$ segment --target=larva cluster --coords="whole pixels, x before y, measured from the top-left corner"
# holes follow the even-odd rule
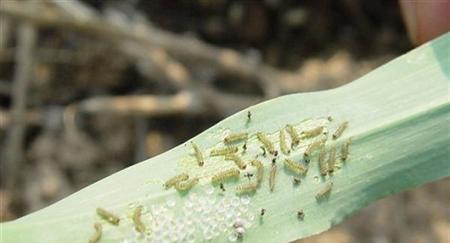
[[[146,231],[146,227],[145,226],[141,220],[142,211],[143,207],[142,206],[138,206],[134,211],[132,216],[132,220],[134,224],[136,231],[140,233],[144,233]]]
[[[284,130],[282,128],[279,133],[280,149],[284,155],[288,155],[290,152],[290,150],[287,144],[287,143]]]
[[[120,221],[119,217],[114,214],[113,213],[101,208],[97,208],[96,211],[98,216],[99,216],[103,219],[109,223],[113,225],[118,225]]]
[[[261,132],[258,132],[257,135],[258,140],[259,140],[267,151],[271,154],[275,154],[276,152],[275,148],[273,144],[267,136],[267,135]]]
[[[248,138],[248,133],[234,133],[236,134],[231,134],[225,137],[223,141],[225,142],[223,143],[229,144],[238,142],[249,139]]]
[[[304,152],[304,156],[307,157],[311,156],[311,155],[314,151],[318,149],[325,144],[324,143],[322,140],[318,140],[316,141],[315,141],[308,145],[308,146]]]
[[[175,185],[176,190],[184,192],[189,190],[193,188],[199,181],[199,179],[198,178],[194,178],[189,180],[179,182],[176,184]]]
[[[102,234],[102,225],[99,223],[95,223],[94,226],[95,232],[91,237],[88,242],[91,243],[96,243],[100,241]]]
[[[166,181],[164,185],[165,189],[168,189],[180,182],[183,181],[187,180],[189,179],[189,175],[185,173],[183,173],[178,175],[177,175],[173,177]]]
[[[196,143],[190,142],[196,159],[188,159],[196,162],[191,171],[183,172],[168,179],[163,186],[167,190],[173,187],[181,193],[177,196],[185,196],[189,198],[182,208],[187,218],[191,218],[193,212],[203,212],[202,217],[207,214],[206,219],[215,218],[215,220],[236,220],[224,223],[231,226],[232,230],[228,237],[229,241],[236,241],[244,237],[246,230],[245,224],[240,221],[244,211],[240,211],[239,218],[228,216],[224,217],[224,208],[231,206],[235,207],[248,206],[249,200],[258,193],[264,181],[268,181],[268,191],[275,193],[276,180],[284,180],[279,173],[285,173],[292,181],[292,186],[298,186],[302,180],[308,180],[310,172],[312,164],[317,155],[318,167],[318,173],[322,176],[321,180],[325,183],[316,191],[315,199],[320,203],[330,196],[334,185],[331,179],[338,175],[337,171],[340,167],[339,160],[344,161],[348,160],[351,138],[344,142],[334,141],[340,138],[348,126],[348,122],[342,122],[332,135],[332,140],[327,138],[328,129],[327,124],[332,121],[323,119],[318,123],[311,119],[303,128],[288,124],[278,131],[271,133],[256,132],[252,134],[245,132],[230,134],[222,138],[218,144],[211,148],[200,148]],[[175,220],[163,225],[174,228],[161,229],[150,224],[144,224],[143,206],[136,206],[131,215],[133,230],[139,234],[151,235],[153,243],[163,241],[159,236],[166,236],[166,232],[179,231],[194,240],[199,234],[190,233],[175,225]],[[200,182],[200,178],[211,180],[211,190],[206,193],[211,196],[201,201],[194,199],[199,190],[191,191]],[[120,218],[114,214],[102,208],[97,208],[97,215],[106,222],[113,225],[119,225]],[[97,222],[94,226],[95,232],[88,241],[96,243],[102,238],[102,225]],[[205,233],[199,241],[208,241],[218,236],[214,233],[202,228]],[[163,211],[151,209],[152,220],[160,215],[167,219],[167,208]],[[214,192],[225,198],[229,195],[235,195],[231,201],[216,203],[217,197]],[[293,213],[300,222],[306,218],[303,210],[296,209]],[[281,160],[286,170],[278,171],[277,162]],[[260,223],[263,223],[262,218],[266,213],[266,209],[262,208],[259,213],[260,217]],[[268,179],[264,179],[265,166],[269,167]],[[246,124],[252,122],[250,112],[248,112]],[[168,200],[167,207],[173,207],[176,203]],[[230,163],[223,164],[222,161],[233,161],[234,165]],[[261,148],[263,156],[258,158],[261,154],[257,147]],[[228,185],[237,182],[234,187]],[[199,224],[193,227],[205,227]],[[179,222],[186,222],[185,218]],[[247,166],[247,160],[251,166]],[[208,186],[202,183],[202,187]],[[254,215],[248,218],[254,219]],[[187,155],[193,158],[192,154]],[[326,142],[331,140],[331,144]],[[220,189],[215,186],[220,185]]]
[[[306,138],[316,137],[317,136],[322,134],[324,129],[323,125],[309,130],[302,131],[302,135]]]
[[[288,124],[287,126],[286,124],[286,130],[289,134],[291,138],[292,142],[292,147],[293,147],[299,144],[300,142],[300,137],[296,130],[292,125]]]
[[[317,192],[315,197],[316,197],[317,200],[319,200],[329,195],[331,192],[333,185],[333,183],[331,182],[329,183],[324,187]]]
[[[272,164],[271,168],[270,168],[269,185],[269,189],[272,193],[273,192],[275,187],[275,183],[277,171],[277,166],[276,164]]]
[[[328,172],[328,165],[326,159],[325,161],[326,153],[326,152],[324,148],[322,147],[319,153],[318,162],[320,174],[323,176],[326,176]]]
[[[247,183],[243,183],[237,186],[236,189],[236,193],[239,194],[247,194],[254,193],[256,191],[258,184],[254,182],[249,182]]]
[[[336,151],[335,147],[332,147],[330,150],[328,159],[327,164],[328,169],[328,173],[333,173],[335,169],[336,155]]]
[[[344,131],[347,127],[348,126],[348,122],[346,121],[340,124],[340,125],[337,129],[332,136],[334,140],[340,137]]]
[[[259,186],[263,179],[264,173],[264,167],[261,161],[257,160],[253,160],[251,163],[252,166],[256,167],[257,171],[257,182],[258,186]]]
[[[305,166],[292,160],[292,159],[287,158],[286,160],[285,158],[284,164],[286,168],[298,175],[302,175],[303,176],[307,174],[308,168]]]
[[[235,154],[229,154],[225,156],[225,160],[230,160],[234,162],[239,168],[239,169],[243,170],[246,169],[246,165],[242,159],[238,156]]]
[[[199,147],[193,142],[191,142],[193,148],[195,153],[195,156],[197,160],[198,164],[200,167],[204,165],[204,162],[203,155]]]
[[[226,170],[220,172],[216,174],[211,178],[211,182],[213,183],[217,183],[222,182],[228,179],[237,178],[239,177],[240,173],[241,172],[237,169],[233,168]]]
[[[211,150],[210,155],[211,156],[224,156],[229,154],[233,154],[238,152],[238,148],[234,146],[227,146],[229,147],[218,148]]]
[[[344,143],[341,147],[341,159],[342,161],[346,161],[348,157],[350,144],[351,144],[351,139],[348,139],[348,140],[344,142]]]

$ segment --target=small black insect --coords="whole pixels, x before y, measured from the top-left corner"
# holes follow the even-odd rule
[[[264,216],[266,210],[263,208],[262,207],[260,215],[263,216]]]
[[[293,177],[293,185],[296,186],[300,185],[301,181],[300,178],[296,177]]]
[[[251,120],[251,115],[252,117],[251,111],[248,111],[247,114],[247,122],[250,122]]]
[[[248,172],[243,176],[247,177],[250,181],[251,177],[252,177],[255,175],[253,174]]]
[[[224,193],[226,191],[223,183],[220,183],[220,188]]]
[[[243,151],[241,152],[245,153],[247,149],[247,143],[243,143],[245,144],[242,146]]]
[[[265,147],[261,146],[260,147],[262,150],[263,152],[262,154],[265,158],[266,156],[266,151]]]
[[[297,213],[297,217],[299,220],[303,220],[305,215],[303,211],[304,210],[299,210]]]
[[[279,156],[278,155],[278,151],[275,151],[274,154],[275,157]]]
[[[273,158],[272,160],[272,164],[273,166],[276,162],[276,158]]]

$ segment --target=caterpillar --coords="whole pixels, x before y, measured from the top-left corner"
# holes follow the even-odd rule
[[[211,182],[214,183],[222,182],[223,181],[228,179],[233,178],[239,177],[240,173],[240,172],[238,169],[232,168],[231,169],[225,170],[216,174],[211,178]]]
[[[286,124],[286,130],[290,136],[292,141],[292,143],[291,147],[293,147],[299,144],[300,142],[300,137],[295,128],[294,127],[294,126],[288,124],[287,126]]]
[[[193,142],[191,142],[193,149],[194,149],[196,158],[199,166],[203,166],[204,164],[203,154],[202,153],[199,147]]]
[[[247,183],[241,184],[236,187],[236,193],[239,194],[246,194],[255,192],[257,188],[257,183],[253,182],[249,182]]]
[[[273,191],[275,186],[275,182],[277,170],[277,166],[276,164],[272,164],[270,172],[269,183],[269,188],[271,192]]]
[[[230,134],[224,138],[224,143],[228,144],[238,142],[243,140],[247,140],[248,136],[248,133],[238,133],[234,134]]]
[[[166,181],[164,185],[165,189],[168,189],[181,181],[184,181],[189,179],[189,175],[185,173],[184,173],[177,175],[173,177]]]
[[[334,147],[332,148],[331,149],[329,153],[328,162],[327,160],[328,172],[330,173],[334,172],[335,166],[336,157],[335,159],[336,151],[335,147]]]
[[[229,154],[225,156],[225,160],[230,160],[234,161],[235,164],[242,170],[244,170],[246,167],[246,165],[241,158],[234,154]]]
[[[238,150],[238,148],[234,146],[230,146],[230,147],[219,148],[211,150],[210,155],[211,156],[224,156],[224,155],[236,153]]]
[[[318,140],[314,142],[310,143],[304,152],[304,156],[307,157],[311,155],[315,150],[324,145],[324,141],[322,140]]]
[[[259,185],[261,182],[263,178],[264,172],[264,168],[262,162],[258,160],[253,160],[251,163],[251,165],[257,168],[257,184]]]
[[[327,162],[325,160],[326,152],[324,148],[322,147],[319,153],[318,163],[319,167],[320,174],[323,176],[326,176],[328,171]]]
[[[175,184],[175,186],[176,190],[181,191],[187,191],[194,187],[199,181],[199,179],[198,178],[194,178],[187,181],[181,181]]]
[[[308,168],[299,163],[297,163],[294,161],[290,159],[285,159],[284,164],[288,169],[295,173],[299,175],[305,175],[307,173],[308,169]]]
[[[138,206],[134,211],[132,216],[132,220],[135,226],[136,231],[140,233],[144,233],[146,229],[146,228],[142,221],[141,220],[142,211],[143,207],[142,206]]]
[[[351,139],[348,139],[341,147],[341,159],[344,161],[346,161],[348,157],[349,153],[349,148],[351,143]]]
[[[317,200],[318,200],[324,197],[329,195],[331,192],[333,185],[333,183],[331,182],[326,185],[326,186],[319,190],[315,196]]]
[[[95,223],[94,226],[95,232],[91,237],[89,240],[89,243],[98,243],[96,242],[100,241],[102,234],[102,225],[99,223]]]
[[[119,217],[110,212],[106,210],[101,208],[97,208],[96,210],[97,216],[98,214],[101,218],[114,225],[118,225],[120,221]]]
[[[282,128],[279,133],[280,149],[281,150],[283,154],[287,155],[291,152],[290,151],[286,142],[286,139],[285,134]]]
[[[269,139],[264,133],[258,132],[257,135],[258,140],[262,143],[263,146],[267,149],[270,154],[275,154],[276,152],[273,144]]]
[[[344,121],[346,122],[341,123],[339,127],[337,129],[332,136],[334,140],[340,137],[344,131],[347,127],[348,125],[348,121]]]
[[[322,126],[320,126],[309,130],[303,131],[302,130],[302,135],[305,137],[309,138],[318,136],[318,135],[322,134],[324,127]]]

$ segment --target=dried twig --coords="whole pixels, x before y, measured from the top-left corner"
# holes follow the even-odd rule
[[[178,113],[188,113],[200,111],[200,106],[195,97],[191,93],[183,92],[172,96],[156,95],[133,95],[109,97],[95,97],[87,99],[77,104],[77,107],[79,111],[87,113],[112,113],[120,115],[132,115],[137,116],[141,115],[160,116]]]
[[[136,95],[109,97],[93,97],[65,107],[63,112],[56,114],[60,115],[65,127],[69,129],[76,129],[75,119],[77,112],[93,114],[110,113],[118,115],[124,115],[138,117],[154,117],[181,114],[191,115],[204,114],[214,114],[223,117],[233,114],[237,111],[261,101],[262,97],[253,97],[238,95],[224,94],[213,89],[203,87],[192,91],[183,91],[175,95],[163,96],[165,95]],[[49,111],[43,110],[27,110],[23,118],[24,123],[28,125],[46,125]],[[0,109],[0,130],[9,129],[13,124],[11,112]]]
[[[182,91],[177,94],[169,96],[159,95],[135,95],[108,97],[94,97],[75,104],[78,112],[99,114],[100,113],[111,113],[119,115],[140,116],[159,116],[179,114],[188,114],[192,115],[204,113],[215,113],[220,112],[220,115],[225,116],[229,115],[243,108],[256,103],[262,99],[235,95],[226,95],[210,89],[203,88],[195,92],[189,91]]]
[[[12,88],[12,125],[10,128],[7,141],[8,148],[7,153],[7,157],[3,166],[6,167],[1,171],[6,174],[2,175],[2,179],[6,188],[12,189],[14,187],[23,158],[23,147],[22,149],[25,129],[25,124],[24,119],[26,106],[27,90],[32,74],[33,60],[33,52],[35,47],[37,34],[31,23],[25,22],[19,26],[18,37],[18,46],[16,60],[16,66],[14,76],[14,80]],[[28,1],[26,7],[27,11],[36,7],[39,1]]]
[[[230,49],[218,48],[195,39],[170,33],[147,25],[148,31],[142,31],[136,28],[119,26],[108,23],[103,19],[88,13],[83,19],[69,18],[57,12],[48,9],[37,14],[21,8],[19,3],[5,4],[0,8],[0,13],[12,17],[22,19],[31,20],[36,24],[47,26],[59,27],[75,29],[100,36],[123,41],[126,40],[135,42],[150,47],[162,47],[175,56],[182,58],[190,62],[196,62],[203,63],[208,65],[216,70],[242,77],[245,80],[255,80],[262,84],[265,91],[266,96],[271,97],[279,95],[280,91],[276,81],[283,82],[283,80],[289,80],[296,79],[296,75],[287,72],[283,72],[263,64],[254,64],[251,59]],[[56,1],[59,5],[65,3]],[[77,2],[79,6],[87,7]]]

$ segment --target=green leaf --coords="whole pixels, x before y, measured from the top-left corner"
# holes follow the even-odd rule
[[[161,155],[130,167],[106,178],[46,208],[11,222],[0,224],[3,242],[86,242],[94,233],[93,223],[101,222],[103,226],[102,242],[132,241],[136,235],[131,217],[134,209],[139,205],[144,205],[142,218],[147,230],[147,238],[140,236],[141,242],[151,238],[159,242],[181,239],[184,233],[194,232],[182,242],[190,240],[202,241],[211,236],[215,242],[227,242],[236,230],[232,223],[240,223],[236,216],[239,211],[244,224],[245,232],[242,236],[243,242],[285,242],[309,236],[326,230],[377,199],[450,175],[450,108],[449,104],[450,70],[450,33],[447,34],[394,60],[356,81],[333,90],[289,95],[270,100],[244,110],[226,119],[192,139],[203,152],[205,164],[199,168],[189,141]],[[341,145],[351,137],[349,157],[345,162],[337,160],[338,169],[331,176],[321,177],[319,172],[316,152],[311,158],[308,172],[298,187],[292,184],[293,174],[282,165],[285,157],[298,162],[304,159],[303,153],[308,144],[327,135],[309,139],[302,139],[300,145],[287,156],[279,152],[276,162],[278,168],[273,193],[269,189],[268,180],[272,157],[269,153],[263,158],[256,132],[264,132],[279,151],[279,131],[287,124],[293,124],[298,132],[323,125],[328,132],[326,150],[336,147],[338,159]],[[260,188],[253,195],[237,197],[235,187],[249,180],[241,172],[240,179],[224,183],[225,192],[209,182],[212,175],[227,168],[235,167],[232,161],[226,161],[221,156],[209,157],[210,149],[223,147],[223,139],[229,132],[247,132],[249,136],[246,153],[241,156],[247,163],[257,157],[264,163],[265,174]],[[183,172],[201,180],[190,192],[180,193],[173,189],[164,190],[163,184],[167,179]],[[119,226],[110,225],[95,214],[97,206],[116,213],[121,219]],[[342,121],[348,121],[348,127],[339,139],[333,140],[331,135]],[[316,194],[332,181],[333,186],[329,194],[317,201]],[[296,218],[299,210],[304,212],[304,220]],[[249,165],[246,170],[255,174],[255,168]],[[251,120],[247,121],[247,111],[252,113]],[[261,207],[265,209],[264,217],[260,216]],[[238,143],[241,155],[243,143]]]

